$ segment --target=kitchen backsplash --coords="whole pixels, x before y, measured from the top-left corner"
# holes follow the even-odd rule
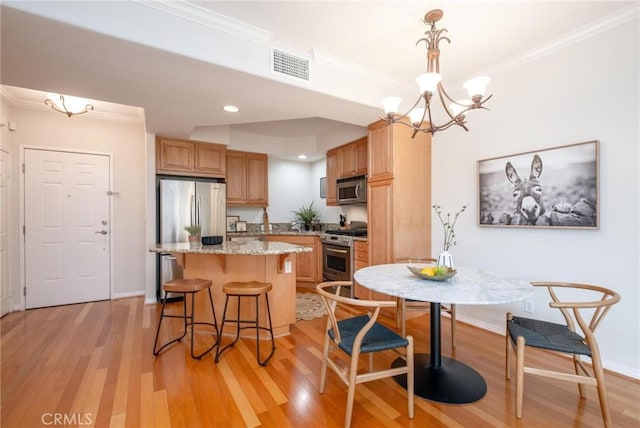
[[[283,232],[290,232],[295,230],[291,223],[270,223],[272,233]],[[314,230],[320,231],[331,230],[339,229],[339,223],[320,223],[316,225]],[[262,227],[264,223],[247,223],[247,233],[259,233],[263,232]]]

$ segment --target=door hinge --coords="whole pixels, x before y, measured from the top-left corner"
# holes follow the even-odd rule
[[[23,225],[22,231],[24,236],[25,234],[26,236],[26,225]]]
[[[25,165],[23,162],[22,167],[23,168],[21,168],[23,173],[25,173]]]
[[[23,295],[25,298],[27,294],[27,290],[26,285],[23,289]]]

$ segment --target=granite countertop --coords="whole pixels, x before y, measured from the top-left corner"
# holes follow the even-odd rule
[[[218,245],[201,245],[191,248],[189,243],[163,243],[154,245],[150,247],[149,251],[159,253],[210,254],[237,255],[277,255],[295,253],[312,252],[312,248],[287,243],[262,241],[257,240],[246,242],[232,242],[228,241]]]
[[[280,235],[289,236],[319,236],[323,234],[323,231],[300,231],[302,232],[294,231],[274,231],[270,232],[227,232],[227,237],[242,237],[265,236],[276,236]]]

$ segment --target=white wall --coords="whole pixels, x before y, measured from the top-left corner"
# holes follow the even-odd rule
[[[465,203],[472,205],[460,218],[456,230],[458,245],[452,248],[456,263],[481,267],[528,280],[553,280],[596,284],[614,289],[621,294],[623,300],[612,309],[597,333],[603,358],[607,367],[640,378],[640,321],[638,308],[640,303],[639,168],[639,41],[638,19],[573,45],[514,70],[493,77],[490,90],[494,97],[488,104],[490,112],[472,112],[469,132],[450,130],[434,136],[432,177],[433,201],[452,213]],[[498,228],[478,227],[477,160],[600,139],[600,229],[594,230]],[[460,317],[503,332],[505,312],[509,310],[524,316],[522,301],[508,305],[485,307],[460,307]],[[543,289],[535,294],[535,316],[558,319],[557,314],[547,307],[548,297]],[[442,250],[441,225],[435,216],[433,223],[433,253],[437,254]],[[540,180],[544,186],[544,171]]]
[[[147,250],[145,239],[145,190],[146,156],[144,123],[107,120],[92,118],[90,114],[69,118],[57,112],[25,109],[14,107],[9,110],[9,120],[17,122],[17,130],[12,136],[16,147],[28,146],[55,149],[72,149],[108,153],[112,154],[113,164],[113,191],[120,194],[112,198],[113,215],[111,228],[112,232],[112,280],[113,298],[143,294],[145,286],[145,254]],[[17,229],[21,223],[17,221],[11,226]],[[18,183],[16,179],[14,185],[17,189]],[[13,162],[18,163],[17,155]],[[15,198],[15,206],[19,205]]]

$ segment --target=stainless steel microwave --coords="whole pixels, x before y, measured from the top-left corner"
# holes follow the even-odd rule
[[[347,178],[337,179],[337,201],[338,205],[359,204],[367,202],[367,180],[365,175],[364,175]]]

